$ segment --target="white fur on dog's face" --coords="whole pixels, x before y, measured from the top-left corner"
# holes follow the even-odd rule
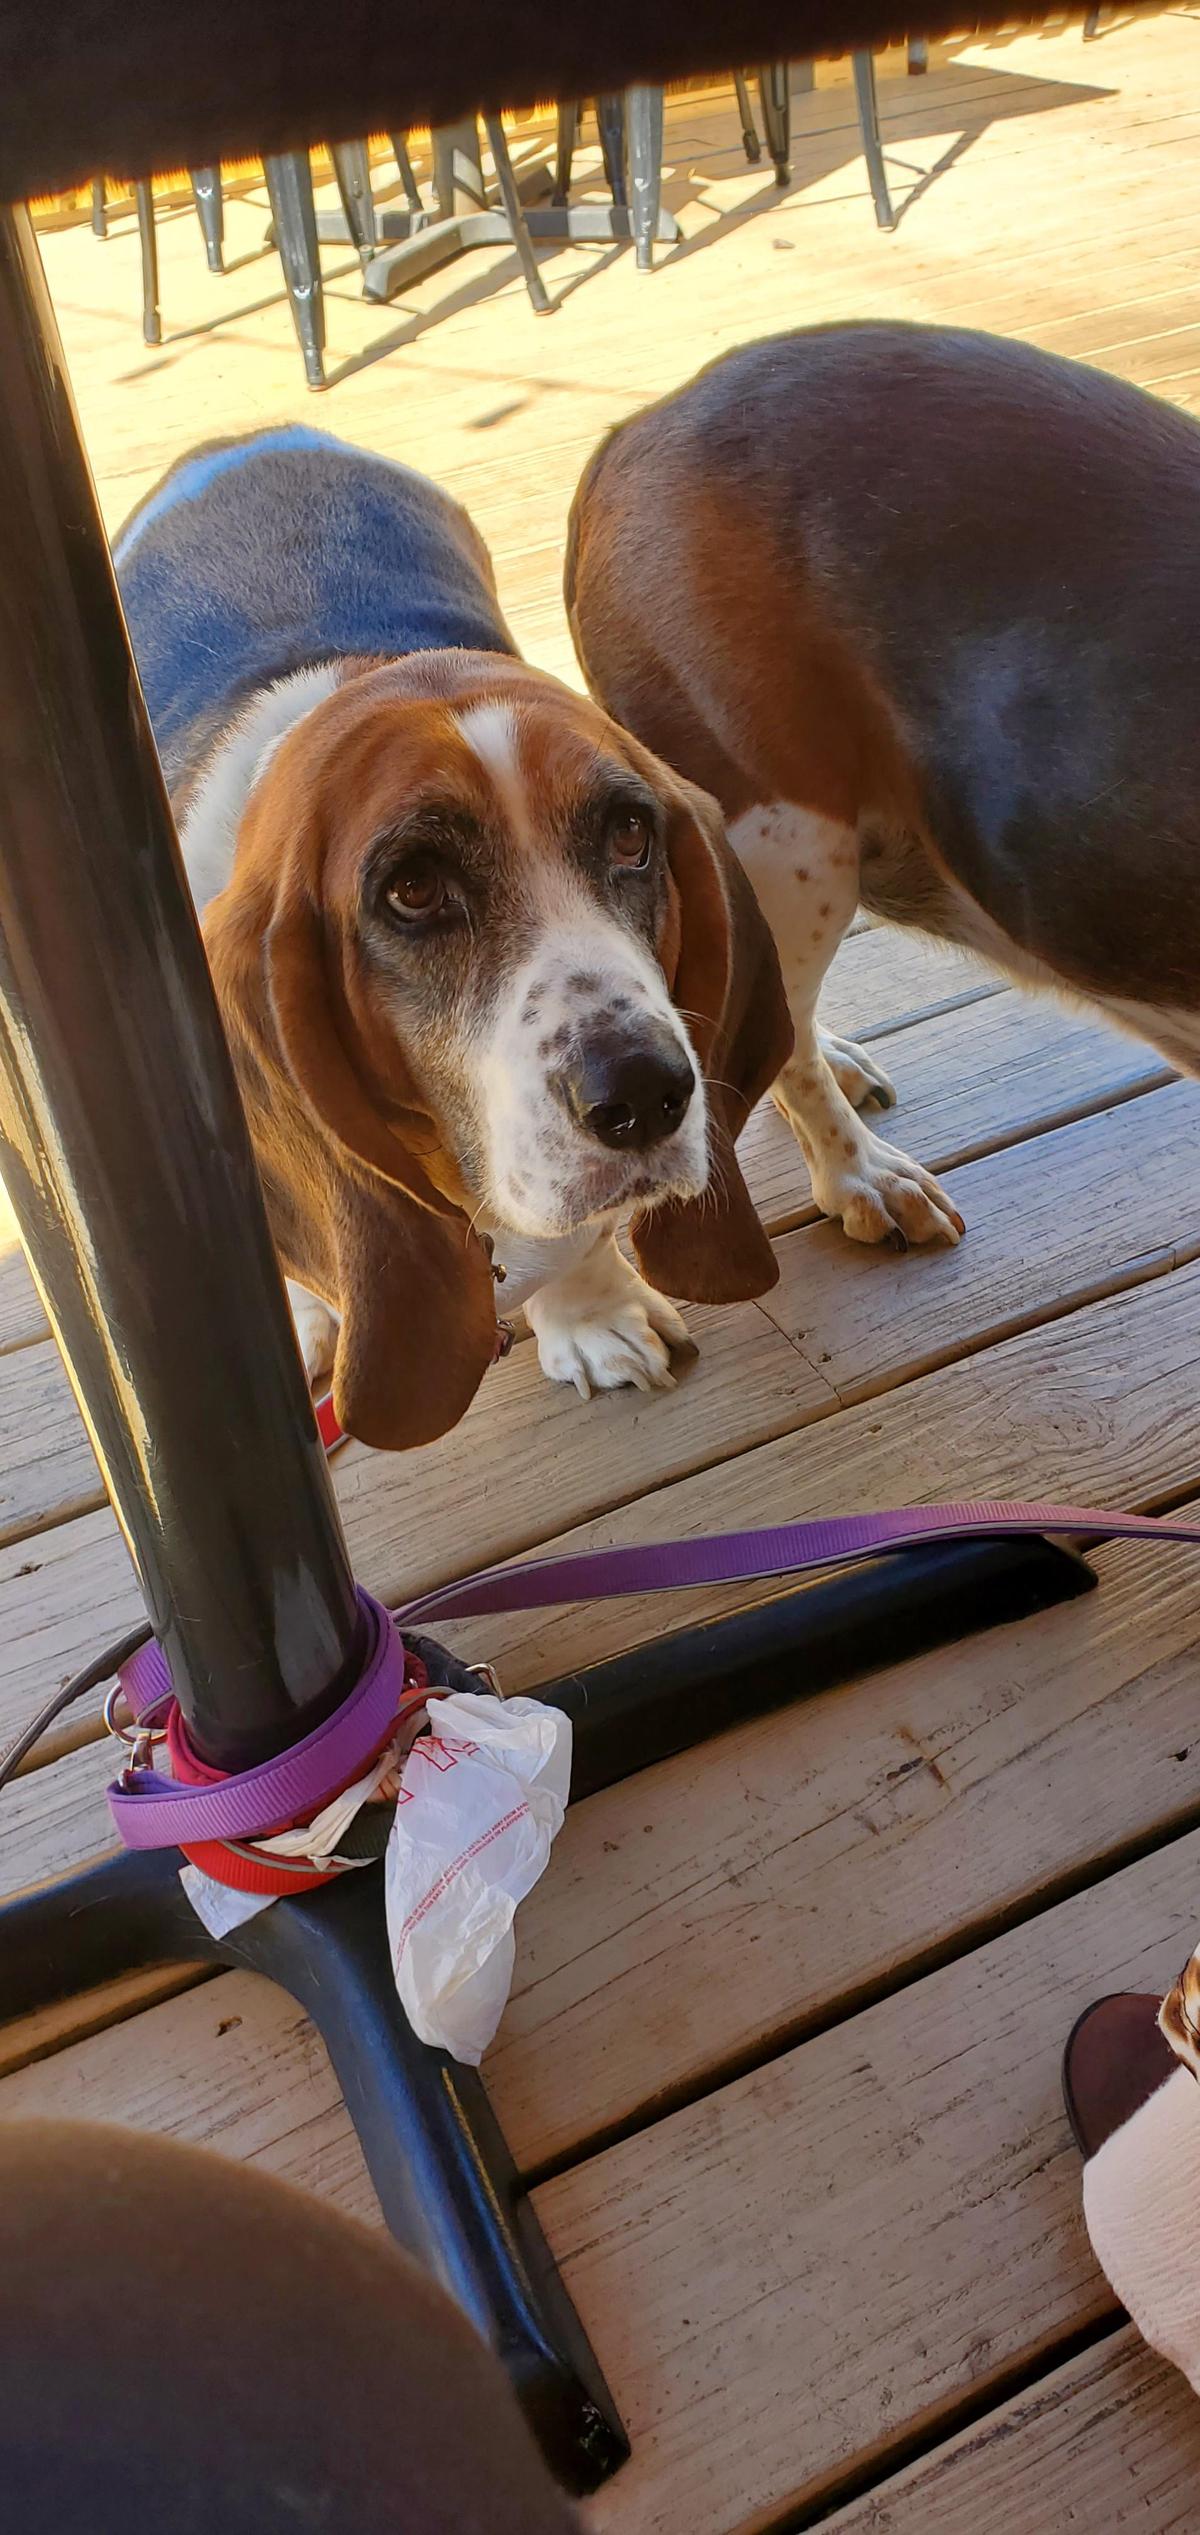
[[[548,772],[549,743],[534,700],[474,702],[452,714],[454,731],[471,760],[479,813],[455,824],[416,814],[410,837],[402,823],[372,903],[391,902],[395,921],[387,958],[394,979],[396,1020],[418,1077],[451,1129],[460,1166],[483,1222],[536,1239],[553,1239],[664,1201],[702,1195],[708,1176],[707,1112],[701,1069],[654,952],[669,891],[661,806],[628,766],[590,746]],[[678,1129],[644,1151],[610,1149],[579,1122],[564,1089],[568,1075],[602,1044],[638,1054],[670,1051],[691,1070],[695,1088]],[[395,905],[419,865],[423,890],[432,865],[456,904],[442,934],[405,919]],[[629,868],[606,845],[606,821],[645,808],[649,839],[645,870]]]
[[[691,1198],[703,1193],[708,1170],[706,1106],[700,1073],[685,1027],[670,1003],[661,970],[620,925],[606,922],[581,900],[547,913],[528,961],[504,984],[490,1035],[480,1050],[478,1089],[487,1167],[487,1198],[496,1221],[528,1236],[554,1236],[669,1197]],[[640,1156],[607,1151],[578,1128],[552,1087],[562,1053],[597,1029],[609,1027],[615,1014],[636,1035],[640,1021],[660,1023],[692,1063],[698,1085],[680,1129],[661,1145]]]
[[[498,1222],[531,1237],[555,1236],[638,1205],[702,1194],[707,1175],[707,1132],[700,1070],[683,1024],[671,1004],[662,969],[627,926],[607,915],[572,874],[548,864],[533,921],[531,951],[498,995],[493,1024],[478,1051],[477,1093],[488,1184],[484,1194]],[[553,1087],[564,1057],[592,1033],[620,1028],[634,1043],[656,1024],[664,1029],[693,1067],[697,1088],[681,1127],[666,1143],[641,1156],[606,1151],[580,1130]],[[521,758],[519,717],[508,703],[488,703],[459,715],[457,726],[490,777],[507,819],[525,844],[531,842],[534,814]]]

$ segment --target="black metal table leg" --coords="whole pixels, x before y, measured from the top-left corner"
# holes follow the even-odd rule
[[[873,57],[869,51],[857,51],[851,56],[862,140],[877,225],[890,231],[896,224],[896,212],[891,198],[882,148]]]
[[[398,2003],[377,1870],[347,1875],[330,1891],[278,1905],[246,1923],[221,1943],[222,1958],[268,1976],[297,2000],[321,2031],[390,2229],[443,2284],[505,2359],[543,2451],[564,2482],[591,2490],[621,2463],[629,2449],[610,2393],[561,2280],[478,2075],[416,2040]],[[441,2203],[450,2189],[460,2221],[452,2238],[440,2221]]]
[[[767,146],[773,162],[777,184],[784,188],[790,181],[790,97],[788,64],[784,62],[763,66],[758,73],[760,99]]]
[[[552,313],[554,308],[536,259],[520,201],[513,169],[500,117],[485,113],[483,122],[496,171],[501,198],[525,281],[529,297],[535,313]]]
[[[443,219],[469,215],[487,209],[487,196],[475,118],[466,118],[460,123],[439,128],[433,136],[434,191],[439,217]]]
[[[364,261],[374,252],[378,242],[368,145],[365,141],[332,145],[330,152],[339,194],[350,237]]]
[[[756,127],[747,83],[743,73],[739,71],[734,73],[735,96],[742,129],[742,143],[748,163],[757,164],[761,158],[761,144]]]
[[[190,173],[190,184],[205,244],[208,267],[213,273],[223,272],[223,251],[224,229],[221,172],[219,165],[194,169]]]
[[[424,208],[405,137],[401,134],[393,133],[388,137],[407,203],[411,211],[416,214],[423,214]]]
[[[607,92],[597,97],[595,112],[606,178],[614,205],[623,208],[627,206],[626,137],[625,100],[623,92]]]
[[[157,346],[162,342],[156,231],[152,184],[146,180],[137,182],[134,187],[140,242],[143,303],[142,327],[144,340],[148,345]]]
[[[506,245],[516,249],[535,309],[544,314],[530,239],[599,244],[628,239],[632,233],[631,215],[624,202],[624,177],[611,205],[555,201],[530,207],[524,198],[528,179],[517,180],[505,166],[506,143],[496,165],[503,201],[500,209],[488,203],[474,122],[447,127],[434,135],[435,186],[439,216],[428,222],[422,214],[378,204],[376,214],[380,245],[364,267],[363,286],[366,297],[386,301],[410,284],[476,248]],[[657,175],[651,187],[652,236],[673,243],[679,234],[675,219],[657,203]],[[322,239],[343,239],[349,234],[343,217],[322,211],[317,222]],[[550,183],[562,177],[561,156]]]
[[[626,117],[630,207],[635,247],[636,268],[641,272],[653,269],[653,246],[659,232],[664,124],[664,96],[661,86],[631,86],[626,95]]]
[[[579,135],[580,109],[577,102],[559,102],[556,111],[556,127],[554,177],[552,203],[557,207],[565,207],[569,201],[575,146]]]
[[[9,1192],[194,1742],[220,1768],[249,1766],[310,1732],[360,1672],[360,1615],[198,928],[190,905],[28,214],[0,211],[0,942],[0,1124]],[[373,1940],[343,1913],[320,1938],[321,1908],[294,1921],[285,1903],[264,1948],[289,1949],[282,1978],[313,2003],[335,1949],[342,1993],[338,2049],[375,2121],[375,2153],[405,2089],[402,2135],[392,2140],[391,2219],[443,2278],[471,2286],[472,2313],[505,2357],[530,2414],[567,2479],[589,2486],[621,2456],[622,2441],[596,2369],[530,2210],[516,2205],[511,2165],[479,2091],[455,2097],[437,2055],[420,2051],[395,2010],[384,2034],[380,1962],[388,1963],[379,1891]],[[103,1977],[106,1945],[139,1961],[214,1957],[198,1921],[183,1913],[172,1858],[122,1858],[15,1904],[0,1945],[0,1989],[12,2014],[30,1980],[57,1988]],[[36,1963],[21,1958],[20,1927],[34,1930]],[[418,2168],[402,2191],[398,2168],[410,2150]]]
[[[204,1754],[233,1768],[282,1748],[333,1702],[358,1647],[358,1610],[237,1093],[129,648],[34,240],[23,213],[0,213],[0,724],[0,1119],[9,1192],[177,1689]]]
[[[306,151],[266,157],[263,164],[271,210],[273,231],[283,271],[307,382],[314,389],[324,388],[325,323],[316,222],[310,163]]]

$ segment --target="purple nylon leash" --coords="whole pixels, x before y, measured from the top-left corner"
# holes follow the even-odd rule
[[[1200,1545],[1200,1522],[1038,1502],[983,1500],[822,1519],[658,1544],[606,1549],[489,1568],[425,1593],[390,1613],[359,1589],[372,1637],[364,1675],[344,1705],[316,1731],[275,1760],[213,1786],[184,1786],[149,1769],[133,1767],[108,1794],[114,1821],[126,1845],[138,1848],[255,1838],[315,1810],[358,1773],[379,1750],[405,1691],[402,1629],[432,1620],[511,1613],[572,1603],[768,1579],[813,1571],[931,1542],[1057,1534],[1098,1544],[1111,1539],[1152,1539],[1162,1543]],[[171,1700],[171,1685],[160,1649],[150,1642],[123,1668],[120,1682],[137,1721],[150,1725]]]

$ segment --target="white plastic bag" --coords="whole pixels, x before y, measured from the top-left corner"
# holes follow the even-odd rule
[[[571,1766],[571,1726],[561,1711],[530,1699],[453,1692],[430,1702],[431,1733],[416,1740],[404,1764],[399,1801],[385,1857],[385,1893],[390,1950],[401,2003],[418,2037],[477,2067],[499,2024],[511,1985],[515,1956],[513,1923],[517,1907],[541,1875],[565,1813]]]

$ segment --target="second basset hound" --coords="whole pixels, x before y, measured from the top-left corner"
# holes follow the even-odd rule
[[[391,1449],[433,1439],[461,1416],[497,1348],[494,1275],[504,1271],[503,1304],[524,1304],[546,1372],[579,1388],[670,1386],[670,1349],[686,1335],[672,1298],[722,1301],[765,1291],[777,1272],[735,1159],[733,1137],[790,1050],[790,1025],[771,938],[710,801],[584,699],[520,661],[502,617],[486,549],[462,511],[424,477],[302,427],[207,447],[175,468],[128,522],[114,549],[122,595],[309,1371],[333,1361],[335,1408],[348,1431]],[[614,1238],[630,1217],[640,1274]]]
[[[578,652],[593,693],[639,737],[716,796],[777,940],[795,1026],[796,1048],[773,1089],[809,1160],[816,1201],[860,1241],[956,1241],[962,1221],[936,1181],[864,1123],[861,1105],[894,1097],[870,1059],[822,1035],[814,1019],[821,978],[858,905],[979,952],[1019,980],[1084,998],[1192,1073],[1200,1072],[1200,720],[1194,695],[1200,640],[1200,428],[1193,418],[1115,379],[1017,342],[964,331],[870,322],[813,328],[746,346],[617,429],[589,463],[574,504],[566,591]]]

